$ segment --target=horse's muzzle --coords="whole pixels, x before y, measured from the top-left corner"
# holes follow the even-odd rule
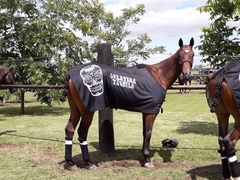
[[[188,80],[190,77],[191,71],[182,71],[183,78],[184,80]]]
[[[191,70],[187,69],[188,70],[183,70],[182,73],[184,77],[189,77],[191,73]]]

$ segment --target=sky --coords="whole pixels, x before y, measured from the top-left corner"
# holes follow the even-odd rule
[[[209,22],[209,15],[205,13],[201,13],[195,8],[202,6],[206,4],[207,0],[141,0],[99,0],[104,3],[106,9],[115,13],[116,14],[120,13],[120,10],[124,8],[134,7],[138,4],[144,4],[146,12],[141,18],[137,25],[131,25],[128,30],[132,31],[129,38],[133,38],[140,34],[147,33],[152,40],[148,47],[160,46],[164,46],[167,51],[163,54],[152,55],[147,61],[138,60],[138,63],[153,64],[165,59],[171,55],[168,54],[174,53],[179,49],[178,42],[181,37],[183,40],[184,44],[188,44],[192,36],[195,41],[194,47],[201,44],[200,43],[201,28],[208,26]],[[199,61],[203,58],[199,54],[199,50],[194,49],[195,54],[194,61],[194,65],[202,64],[206,64]]]

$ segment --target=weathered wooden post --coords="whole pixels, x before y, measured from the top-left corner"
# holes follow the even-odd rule
[[[99,120],[99,143],[100,151],[104,153],[110,153],[114,151],[115,149],[114,140],[113,121],[113,110],[109,108],[105,108],[104,110],[99,110],[98,114]],[[100,63],[113,66],[113,59],[111,49],[111,44],[104,43],[97,45],[98,59],[98,63]]]

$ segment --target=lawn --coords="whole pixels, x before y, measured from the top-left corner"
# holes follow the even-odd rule
[[[220,157],[218,153],[217,128],[218,130],[215,114],[211,114],[207,105],[205,95],[202,90],[194,90],[189,93],[180,94],[175,90],[169,90],[163,105],[163,113],[159,114],[155,122],[151,142],[151,156],[155,167],[149,169],[140,166],[143,159],[141,152],[142,144],[142,120],[140,113],[131,112],[120,110],[114,110],[114,124],[115,146],[116,152],[109,154],[104,154],[99,151],[98,134],[98,113],[95,113],[94,121],[90,129],[88,138],[90,154],[92,161],[96,163],[98,167],[95,171],[89,171],[82,167],[81,154],[76,133],[74,137],[73,154],[74,160],[79,166],[78,170],[74,172],[66,170],[64,164],[64,129],[69,117],[69,110],[67,102],[50,108],[38,102],[28,103],[25,104],[25,115],[20,115],[20,104],[16,104],[8,106],[0,106],[0,179],[4,180],[25,179],[23,180],[44,179],[66,180],[75,179],[108,179],[121,180],[126,179],[141,180],[145,179],[172,180],[198,180],[206,179],[217,180],[221,179],[221,172]],[[161,147],[161,141],[166,138],[176,138],[179,142],[178,147],[172,152]],[[236,149],[240,149],[240,144],[238,144]],[[232,117],[229,121],[233,122]]]

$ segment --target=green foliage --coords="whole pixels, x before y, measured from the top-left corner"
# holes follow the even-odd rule
[[[201,45],[198,46],[198,49],[201,50],[200,54],[204,56],[203,62],[210,62],[215,68],[219,68],[225,65],[226,63],[239,58],[240,52],[240,38],[238,38],[240,31],[239,26],[230,26],[230,22],[240,22],[239,8],[240,9],[240,0],[218,0],[220,1],[212,0],[208,0],[205,6],[200,7],[197,9],[201,12],[205,12],[210,14],[210,20],[212,21],[209,25],[209,27],[204,27],[202,30],[203,35],[200,35],[201,41]]]
[[[123,9],[121,15],[117,16],[112,12],[105,12],[105,16],[101,20],[101,27],[96,37],[93,45],[95,46],[99,43],[104,42],[112,44],[112,50],[114,65],[121,67],[129,66],[137,64],[137,60],[141,59],[146,60],[150,57],[151,54],[159,53],[163,53],[165,50],[163,46],[157,46],[153,48],[147,48],[147,44],[151,43],[151,39],[149,37],[146,33],[138,35],[135,39],[127,39],[127,36],[131,33],[127,28],[132,24],[136,24],[140,21],[140,17],[145,13],[144,4],[140,4],[133,8],[132,7]]]
[[[3,89],[5,90],[0,90],[0,95],[3,95],[4,100],[3,98],[4,102],[6,99],[9,99],[14,96],[8,91],[10,90],[7,90]]]
[[[126,39],[131,32],[127,28],[132,24],[137,24],[142,16],[145,12],[143,4],[137,6],[123,9],[121,15],[115,16],[114,12],[106,12],[104,5],[97,0],[17,0],[2,0],[0,4],[0,64],[9,65],[14,65],[14,72],[16,84],[36,84],[40,85],[45,84],[62,84],[62,78],[71,67],[81,64],[87,61],[95,61],[97,56],[96,49],[96,44],[108,42],[112,45],[113,58],[116,66],[125,66],[135,64],[138,58],[142,58],[146,60],[152,54],[164,51],[164,47],[146,48],[151,41],[147,34],[143,34],[136,37],[136,39]],[[33,90],[27,89],[24,91],[30,91],[34,92],[38,99],[50,105],[52,101],[59,100],[56,92],[53,93],[47,90]],[[84,37],[92,38],[94,42],[87,42],[81,38]]]

